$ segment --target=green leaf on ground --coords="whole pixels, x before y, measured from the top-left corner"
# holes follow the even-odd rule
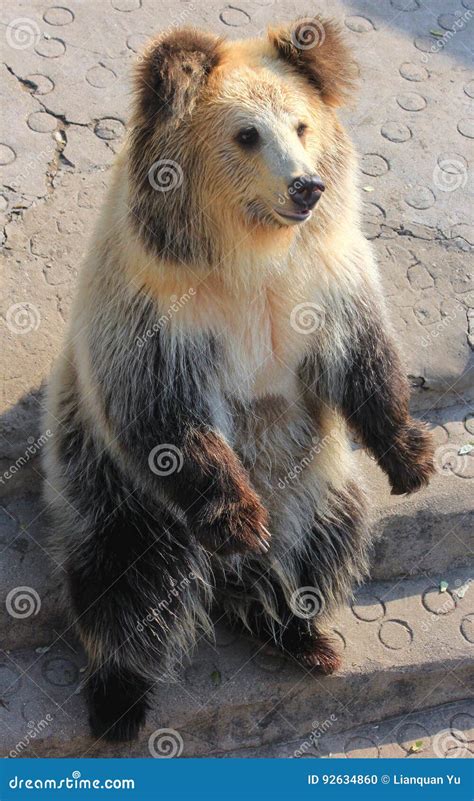
[[[474,445],[473,445],[469,443],[464,445],[458,450],[458,454],[460,455],[464,455],[468,454],[472,451],[474,450]]]
[[[423,745],[423,741],[421,740],[416,740],[410,747],[408,753],[416,753],[422,750]]]
[[[214,670],[211,674],[211,679],[214,685],[215,686],[219,686],[221,683],[221,675],[220,671],[216,670]]]

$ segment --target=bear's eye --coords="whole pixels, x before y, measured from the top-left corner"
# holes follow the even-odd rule
[[[296,129],[297,135],[301,138],[304,134],[307,129],[308,126],[304,123],[299,123]]]
[[[249,127],[239,131],[236,137],[237,142],[241,145],[245,147],[253,147],[259,143],[260,137],[259,133],[255,127]]]

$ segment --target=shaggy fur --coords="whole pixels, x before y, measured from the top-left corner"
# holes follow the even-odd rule
[[[333,110],[347,93],[353,69],[336,26],[318,19],[326,34],[318,46],[300,51],[295,46],[295,25],[270,32],[268,39],[228,43],[194,30],[177,31],[151,42],[136,73],[136,96],[128,139],[116,163],[109,193],[83,268],[67,341],[49,385],[47,427],[54,431],[45,456],[47,498],[55,514],[55,541],[68,573],[68,605],[89,658],[87,688],[93,734],[117,740],[134,737],[143,722],[153,684],[171,676],[199,638],[212,632],[210,613],[214,604],[232,621],[308,665],[329,674],[340,661],[326,633],[334,610],[367,575],[371,541],[365,498],[354,464],[348,432],[351,427],[387,473],[395,492],[411,492],[426,484],[433,469],[429,435],[408,416],[408,385],[389,332],[370,246],[361,235],[353,149]],[[318,174],[326,190],[306,223],[291,224],[288,188],[298,176]],[[171,160],[176,185],[161,192],[149,175],[162,160]],[[307,613],[297,603],[300,594],[309,590],[317,605]],[[258,142],[247,148],[239,135],[250,128],[258,130]]]

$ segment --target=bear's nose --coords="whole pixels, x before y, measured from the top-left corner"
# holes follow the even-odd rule
[[[289,185],[288,189],[289,195],[295,204],[299,207],[306,210],[312,209],[316,204],[325,189],[325,185],[320,177],[316,175],[303,175],[294,179]]]

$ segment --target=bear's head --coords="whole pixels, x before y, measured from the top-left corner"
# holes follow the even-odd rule
[[[340,216],[349,191],[352,171],[352,150],[334,111],[351,92],[355,68],[335,24],[315,17],[269,31],[265,38],[227,43],[212,34],[186,28],[163,35],[149,44],[137,65],[135,80],[136,95],[128,149],[128,161],[131,216],[149,251],[171,261],[203,263],[214,266],[238,247],[289,243],[304,222],[323,230]]]

